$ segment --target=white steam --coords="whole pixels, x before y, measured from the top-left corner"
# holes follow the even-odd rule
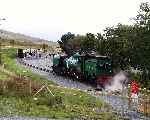
[[[128,80],[128,79],[126,75],[123,71],[121,71],[113,77],[109,85],[108,83],[105,87],[105,90],[108,91],[122,91],[127,84]]]

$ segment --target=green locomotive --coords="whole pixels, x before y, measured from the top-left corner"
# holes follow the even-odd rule
[[[106,56],[87,55],[81,55],[77,53],[72,56],[68,57],[67,55],[55,55],[53,59],[53,67],[52,65],[53,70],[56,74],[69,76],[77,79],[87,81],[97,85],[99,85],[103,87],[111,80],[112,72],[113,74],[112,67],[112,62],[110,58]]]

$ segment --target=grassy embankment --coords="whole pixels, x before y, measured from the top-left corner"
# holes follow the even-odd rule
[[[38,75],[31,73],[31,71],[17,65],[16,62],[15,58],[16,53],[16,49],[7,49],[3,50],[3,58],[4,68],[0,68],[0,102],[0,115],[8,115],[29,116],[36,117],[57,118],[61,118],[59,119],[68,118],[73,118],[84,117],[87,119],[96,119],[101,120],[99,119],[105,120],[116,119],[115,115],[111,113],[111,107],[101,101],[100,101],[93,97],[81,91],[59,87],[59,86],[45,79]],[[53,96],[46,90],[41,91],[37,96],[33,96],[36,92],[42,85],[43,83],[47,83],[54,96]],[[106,108],[103,110],[102,112],[102,108]],[[36,97],[36,99],[33,98]]]

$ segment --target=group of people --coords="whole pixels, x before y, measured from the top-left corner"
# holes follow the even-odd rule
[[[42,51],[43,50],[30,49],[26,49],[22,51],[24,52],[23,53],[25,58],[29,58],[33,57],[37,58],[41,57]]]

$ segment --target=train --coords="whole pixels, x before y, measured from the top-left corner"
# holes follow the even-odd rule
[[[53,56],[53,63],[52,67],[53,73],[55,73],[57,75],[65,76],[73,78],[73,80],[77,80],[88,83],[97,87],[98,88],[105,88],[106,84],[111,84],[113,73],[112,61],[110,57],[106,56],[97,55],[93,54],[82,54],[76,53],[70,56],[66,54],[52,54]],[[27,52],[22,49],[18,49],[18,56],[19,58],[23,58],[27,56],[26,54],[28,53],[29,55],[32,53],[31,50]]]
[[[94,85],[96,85],[96,87],[99,87],[104,88],[106,84],[112,83],[111,82],[111,81],[113,74],[112,61],[110,57],[106,56],[95,55],[85,54],[84,55],[77,53],[73,54],[75,55],[69,56],[65,54],[63,55],[56,54],[53,58],[53,66],[52,66],[54,73],[56,73],[58,75],[62,75],[71,77],[77,80],[86,81],[84,82],[90,83]]]

